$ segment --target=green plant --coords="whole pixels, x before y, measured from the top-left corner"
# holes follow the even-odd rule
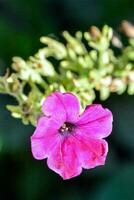
[[[127,29],[122,26],[126,32],[124,30],[128,37],[128,42],[127,46],[124,46],[119,38],[114,34],[112,29],[106,25],[103,27],[101,32],[96,26],[91,27],[90,31],[83,33],[78,31],[73,38],[66,30],[63,33],[64,42],[63,43],[49,37],[41,37],[41,42],[46,45],[33,56],[30,56],[27,61],[24,60],[20,57],[14,57],[11,69],[8,69],[4,77],[0,77],[0,93],[8,94],[14,97],[17,101],[17,105],[7,105],[7,109],[11,111],[13,117],[21,118],[24,124],[30,124],[35,125],[38,118],[41,114],[41,107],[43,99],[52,92],[57,90],[62,92],[69,91],[74,93],[79,97],[82,107],[94,101],[96,91],[99,91],[101,100],[107,99],[111,93],[123,94],[126,90],[130,96],[134,94],[134,49],[133,26],[127,22],[123,22],[128,24]],[[115,54],[117,48],[119,54]]]

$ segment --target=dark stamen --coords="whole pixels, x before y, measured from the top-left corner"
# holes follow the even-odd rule
[[[71,133],[73,129],[75,126],[75,125],[68,122],[65,122],[61,127],[59,130],[60,133],[63,134],[67,133]]]

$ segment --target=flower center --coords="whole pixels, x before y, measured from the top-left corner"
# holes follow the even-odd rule
[[[71,133],[72,131],[75,126],[75,125],[68,122],[66,122],[60,127],[59,132],[62,134]]]

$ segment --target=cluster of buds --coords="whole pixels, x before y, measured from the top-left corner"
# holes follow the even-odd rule
[[[5,93],[11,95],[17,99],[17,105],[8,105],[7,107],[11,112],[13,117],[21,118],[24,124],[33,123],[31,124],[35,125],[38,117],[41,115],[41,105],[44,98],[52,92],[57,90],[62,92],[71,91],[79,97],[82,107],[93,102],[96,96],[96,91],[100,91],[100,100],[106,100],[110,95],[110,93],[114,93],[121,94],[126,91],[127,91],[129,95],[134,95],[134,26],[128,22],[123,21],[119,29],[121,31],[128,37],[128,42],[127,46],[123,45],[121,38],[121,36],[110,27],[106,25],[101,30],[93,25],[87,32],[83,33],[78,31],[73,38],[67,31],[63,31],[64,43],[58,41],[49,37],[41,37],[41,42],[46,45],[33,56],[30,56],[26,61],[19,57],[14,57],[11,67],[12,69],[12,73],[8,71],[4,77],[0,77],[0,93]],[[115,54],[116,47],[118,52],[118,55]]]

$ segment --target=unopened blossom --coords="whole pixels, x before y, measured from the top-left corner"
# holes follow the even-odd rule
[[[55,92],[48,96],[43,103],[42,110],[44,114],[39,120],[35,131],[31,138],[31,144],[33,157],[40,160],[47,158],[47,163],[48,167],[60,175],[64,179],[69,179],[73,177],[77,176],[81,173],[83,168],[86,169],[90,169],[103,164],[104,166],[108,150],[108,144],[103,138],[107,137],[111,133],[112,129],[112,113],[108,109],[104,109],[101,105],[97,104],[87,106],[82,114],[80,114],[80,106],[78,100],[74,95],[70,93],[65,93]]]

